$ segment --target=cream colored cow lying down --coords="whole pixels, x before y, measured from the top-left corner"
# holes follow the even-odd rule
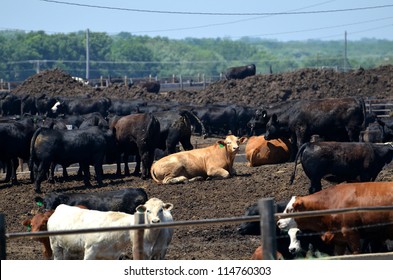
[[[247,141],[246,137],[239,138],[233,135],[229,135],[223,140],[217,141],[214,145],[203,148],[180,152],[166,156],[155,162],[152,166],[151,171],[151,175],[154,181],[164,184],[179,183],[187,181],[192,181],[206,179],[223,179],[234,175],[233,164],[235,157],[239,150],[239,145]]]
[[[125,248],[129,245],[133,245],[133,239],[134,231],[111,231],[103,232],[74,235],[54,235],[49,237],[51,247],[55,260],[74,259],[83,259],[87,260],[98,259],[106,259],[117,260],[124,252]],[[60,204],[48,220],[47,225],[48,231],[85,229],[90,228],[121,227],[126,226],[130,226],[134,224],[134,215],[121,212],[107,211],[88,210],[62,204]],[[173,228],[153,228],[144,230],[144,250],[143,254],[145,260],[158,259],[164,259],[169,245],[172,239],[173,233]],[[145,211],[145,224],[154,224],[168,222],[172,222],[173,220],[170,210],[174,207],[172,203],[165,203],[161,200],[153,197],[149,199],[146,203],[136,208],[144,207]]]

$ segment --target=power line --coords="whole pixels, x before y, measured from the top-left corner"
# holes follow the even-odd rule
[[[109,6],[105,6],[85,4],[71,2],[50,0],[42,0],[40,1],[58,4],[68,5],[91,8],[104,9],[124,11],[130,12],[153,13],[166,14],[189,15],[219,16],[263,16],[286,15],[293,15],[316,14],[329,13],[348,12],[366,10],[378,9],[385,8],[389,8],[393,7],[393,4],[385,5],[373,6],[361,7],[342,9],[322,10],[308,11],[300,11],[278,12],[262,12],[236,13],[214,12],[200,12],[178,11],[158,10],[140,9],[128,8],[124,8]]]

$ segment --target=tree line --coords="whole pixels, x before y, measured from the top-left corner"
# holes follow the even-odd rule
[[[228,38],[207,38],[203,39],[189,38],[181,40],[175,40],[163,37],[136,36],[126,32],[122,32],[115,35],[99,32],[89,32],[89,74],[90,78],[96,79],[102,76],[141,78],[151,76],[160,78],[181,75],[187,77],[194,77],[198,75],[204,75],[208,77],[217,77],[229,67],[244,65],[252,63],[256,65],[257,73],[284,72],[301,68],[316,67],[331,67],[340,68],[344,66],[345,52],[347,56],[347,62],[353,68],[370,68],[393,63],[393,41],[372,39],[365,39],[357,41],[348,41],[346,51],[344,40],[332,41],[313,40],[305,41],[293,41],[285,42],[246,37],[236,40]],[[22,81],[41,70],[59,68],[73,76],[86,77],[86,32],[48,34],[43,31],[32,32],[16,31],[0,31],[0,79],[7,81]]]

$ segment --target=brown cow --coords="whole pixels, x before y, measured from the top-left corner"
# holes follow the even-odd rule
[[[262,246],[259,246],[259,248],[258,246],[251,257],[251,260],[263,260],[263,250]],[[284,260],[284,259],[281,253],[277,251],[276,261],[277,260]]]
[[[47,222],[49,218],[54,212],[54,210],[49,210],[43,213],[38,213],[31,218],[32,219],[27,219],[22,222],[23,225],[27,227],[32,232],[48,231],[47,230]],[[49,237],[36,237],[32,239],[34,240],[42,243],[43,247],[43,254],[46,260],[47,259],[51,259],[52,255],[52,251],[50,245]]]
[[[290,148],[291,145],[288,139],[282,138],[270,140],[265,140],[264,135],[260,136],[253,136],[248,139],[247,144],[245,148],[246,158],[248,162],[248,165],[252,167],[267,164],[273,164],[286,162],[289,160],[291,152]]]
[[[211,178],[218,179],[224,179],[229,177],[234,174],[233,163],[236,155],[239,150],[239,145],[247,141],[246,137],[239,138],[233,135],[229,135],[223,140],[217,141],[214,145],[203,148],[180,152],[166,156],[155,162],[152,166],[151,171],[151,175],[154,181],[165,184],[185,182]]]
[[[341,214],[335,214],[311,217],[283,218],[277,221],[278,227],[282,229],[288,229],[296,227],[302,230],[310,230],[316,232],[322,232],[321,239],[327,243],[335,244],[335,254],[344,254],[346,249],[355,254],[361,252],[361,239],[368,240],[382,246],[385,241],[393,238],[393,211],[374,211],[372,212],[356,212]],[[393,182],[366,182],[362,183],[345,183],[333,186],[316,193],[306,196],[292,197],[284,212],[285,213],[358,207],[389,206],[393,206]]]
[[[22,222],[23,225],[27,227],[30,232],[38,232],[47,231],[47,224],[48,220],[55,210],[51,209],[43,213],[38,213],[34,215],[31,219],[27,219]],[[33,237],[32,239],[36,241],[41,242],[43,247],[42,250],[45,259],[51,259],[53,254],[50,244],[50,242],[49,237]],[[81,205],[76,205],[76,207],[78,207],[82,209],[87,209],[85,206]]]

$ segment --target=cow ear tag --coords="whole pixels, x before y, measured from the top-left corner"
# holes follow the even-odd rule
[[[42,204],[44,203],[40,202],[35,203],[38,205],[36,206],[42,207],[44,205]]]
[[[221,148],[225,147],[224,146],[224,145],[220,143],[219,146]]]
[[[31,232],[31,225],[28,225],[27,227],[27,231],[30,232]]]

